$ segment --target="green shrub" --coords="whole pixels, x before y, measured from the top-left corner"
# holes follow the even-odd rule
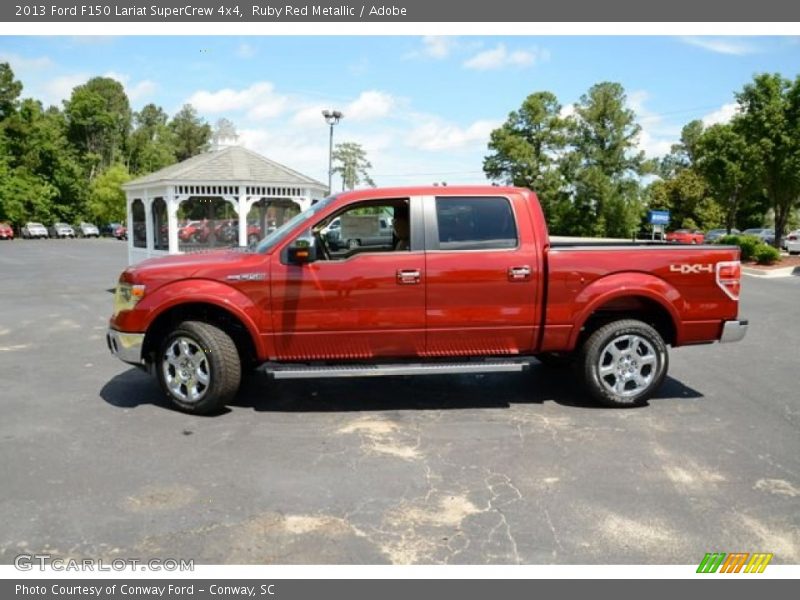
[[[767,246],[760,239],[754,236],[734,235],[723,235],[716,242],[723,245],[735,245],[740,247],[741,253],[741,260],[746,261],[753,258],[757,248],[761,246]]]
[[[758,264],[769,265],[775,263],[780,259],[780,254],[777,249],[767,244],[761,243],[756,248],[753,254],[753,257]]]

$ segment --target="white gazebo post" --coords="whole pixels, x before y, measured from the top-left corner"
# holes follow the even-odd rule
[[[128,262],[130,265],[133,261],[133,242],[134,238],[133,231],[133,214],[132,209],[134,200],[130,192],[126,192],[126,227],[127,233],[126,240],[128,251]]]
[[[154,236],[152,218],[152,209],[153,199],[150,194],[150,190],[145,190],[143,196],[144,196],[143,200],[145,212],[146,251],[150,254],[154,248]]]
[[[175,192],[175,185],[170,185],[167,189],[166,200],[168,223],[168,250],[170,254],[175,254],[179,252],[179,245],[177,212],[180,204]]]

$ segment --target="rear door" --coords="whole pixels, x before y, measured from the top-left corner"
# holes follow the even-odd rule
[[[528,352],[532,349],[536,319],[536,287],[540,279],[534,236],[524,199],[520,197],[492,196],[431,196],[424,199],[427,286],[426,290],[427,356],[507,355]]]

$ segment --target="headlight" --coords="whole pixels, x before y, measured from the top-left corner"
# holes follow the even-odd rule
[[[123,311],[132,310],[138,302],[144,296],[145,290],[145,286],[143,285],[120,282],[117,286],[114,298],[114,316]]]

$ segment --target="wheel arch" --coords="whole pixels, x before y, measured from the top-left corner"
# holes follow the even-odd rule
[[[259,356],[258,337],[255,325],[247,316],[229,306],[222,306],[216,302],[205,299],[187,299],[164,308],[151,320],[146,330],[142,353],[148,363],[152,363],[154,354],[169,331],[182,321],[195,320],[213,324],[227,333],[233,340],[237,348],[243,367],[256,365]]]
[[[651,275],[645,275],[638,285],[631,287],[629,278],[622,279],[615,277],[603,282],[603,288],[586,305],[579,315],[569,341],[570,348],[577,348],[593,331],[611,321],[623,319],[637,319],[649,324],[657,330],[667,344],[676,346],[680,340],[680,316],[676,305],[682,301],[680,293],[666,282]],[[591,293],[588,287],[584,292]]]

